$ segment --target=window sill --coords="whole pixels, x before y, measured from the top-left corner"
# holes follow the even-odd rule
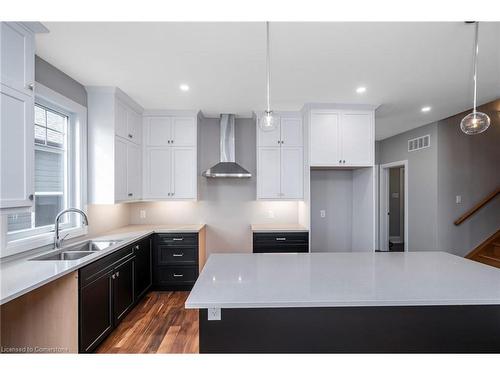
[[[21,239],[15,240],[8,242],[6,248],[2,250],[1,258],[8,256],[31,250],[52,244],[54,240],[54,232],[50,232]],[[63,230],[61,230],[60,234],[61,238],[67,235],[66,240],[86,235],[88,233],[87,226]]]

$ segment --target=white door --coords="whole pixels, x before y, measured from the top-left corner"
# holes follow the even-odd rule
[[[260,128],[259,123],[261,118],[258,118],[257,126],[258,144],[259,147],[275,147],[280,145],[281,137],[280,123],[278,122],[276,129],[269,131],[265,131]]]
[[[0,169],[1,173],[0,184],[0,208],[28,207],[32,205],[34,190],[34,105],[32,96],[23,94],[6,86],[1,86],[0,97],[1,118],[0,129]]]
[[[118,100],[116,100],[115,117],[115,134],[123,138],[128,138],[132,135],[128,131],[128,111],[126,106]]]
[[[340,165],[340,153],[339,144],[340,113],[336,112],[330,112],[326,113],[315,113],[311,114],[310,133],[310,166],[335,166]]]
[[[368,166],[373,165],[374,142],[372,120],[372,112],[355,112],[349,113],[345,112],[342,116],[341,134],[342,144],[342,160],[346,160],[342,165],[349,166]]]
[[[196,149],[191,147],[187,148],[182,148],[174,147],[172,150],[172,186],[171,197],[175,199],[196,199],[197,174],[196,172],[197,166],[196,153]]]
[[[17,23],[9,22],[0,22],[0,43],[1,49],[0,58],[0,77],[1,83],[10,87],[27,95],[33,95],[34,73],[34,55],[35,51],[33,34]]]
[[[151,198],[163,198],[165,199],[170,198],[171,186],[172,163],[171,148],[146,148],[145,155],[146,160],[145,165],[146,170],[144,174],[145,178],[144,189],[145,187],[144,197]]]
[[[115,137],[115,201],[124,201],[130,199],[128,195],[127,178],[127,142],[118,137]]]
[[[137,144],[141,144],[141,138],[142,134],[141,127],[142,129],[141,122],[141,118],[140,114],[139,114],[133,110],[129,109],[127,118],[128,134],[131,141]]]
[[[281,147],[281,198],[288,199],[299,199],[303,198],[303,147]]]
[[[276,199],[281,198],[281,189],[280,185],[281,181],[280,172],[280,159],[281,147],[258,147],[258,183],[257,192],[258,198],[265,199]]]
[[[171,127],[172,121],[170,117],[147,117],[145,120],[145,129],[144,127],[145,135],[144,139],[145,141],[145,146],[169,146],[171,138]]]
[[[281,145],[287,147],[303,147],[302,122],[300,118],[294,117],[281,117]]]
[[[141,152],[139,146],[131,142],[127,142],[127,193],[128,199],[133,200],[137,200],[141,198],[142,173],[141,172]]]
[[[175,146],[196,146],[197,135],[196,126],[196,122],[195,118],[191,117],[172,117],[172,132],[171,143]]]

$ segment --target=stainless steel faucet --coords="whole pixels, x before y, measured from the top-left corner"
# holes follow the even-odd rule
[[[88,218],[85,212],[79,209],[75,208],[68,208],[58,213],[55,219],[55,226],[54,243],[54,247],[55,249],[59,249],[61,247],[65,237],[64,236],[61,240],[59,234],[59,221],[60,217],[69,212],[73,212],[78,213],[83,216],[83,223],[88,226]]]

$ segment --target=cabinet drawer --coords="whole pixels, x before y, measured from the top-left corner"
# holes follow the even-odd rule
[[[156,258],[157,256],[156,265],[198,265],[198,249],[195,247],[175,247],[171,246],[159,245],[156,250]]]
[[[119,262],[130,256],[134,255],[133,247],[135,244],[126,247],[122,249],[116,251],[111,254],[100,259],[80,269],[79,274],[79,279],[80,287],[84,287],[96,279],[101,275],[105,273]]]
[[[278,252],[308,252],[308,232],[273,232],[269,233],[253,233],[253,253]]]
[[[155,283],[158,285],[187,284],[194,284],[198,276],[198,267],[196,266],[192,267],[172,266],[166,267],[157,267],[155,270]]]
[[[170,233],[166,234],[156,234],[156,241],[158,245],[175,246],[175,247],[184,246],[198,246],[198,233]]]

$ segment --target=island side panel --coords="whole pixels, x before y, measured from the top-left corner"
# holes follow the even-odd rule
[[[200,339],[200,353],[500,353],[500,305],[482,305],[459,306],[358,307],[268,308],[221,309],[221,320],[207,320],[207,309],[200,309],[199,329]]]
[[[78,353],[78,272],[75,271],[0,306],[1,324],[0,328],[1,334],[1,349],[3,353],[19,351],[29,353]]]

